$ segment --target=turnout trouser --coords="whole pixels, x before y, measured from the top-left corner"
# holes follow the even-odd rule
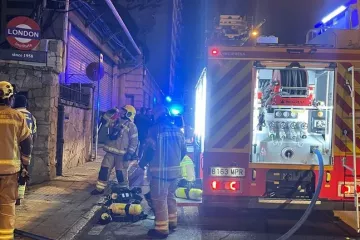
[[[102,191],[106,188],[109,177],[111,171],[115,166],[117,181],[120,186],[129,187],[128,174],[128,172],[129,162],[123,160],[123,155],[118,155],[107,152],[104,157],[101,166],[99,173],[98,180],[96,185],[96,189],[101,192]]]
[[[169,234],[169,228],[176,228],[177,224],[177,206],[175,196],[175,192],[177,187],[178,181],[177,179],[171,180],[165,180],[157,178],[152,177],[150,183],[150,191],[151,199],[155,217],[155,230],[165,234]]]
[[[15,203],[17,198],[18,184],[18,174],[14,174],[10,175],[6,175],[0,176],[0,239],[14,239],[15,217]]]

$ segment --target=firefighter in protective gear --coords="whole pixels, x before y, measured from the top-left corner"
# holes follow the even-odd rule
[[[136,159],[136,152],[138,145],[138,132],[135,124],[134,123],[134,119],[136,112],[135,108],[130,105],[126,105],[121,109],[117,119],[113,117],[106,121],[109,127],[109,133],[108,138],[103,149],[106,153],[102,162],[95,190],[91,193],[95,195],[103,193],[107,185],[107,182],[112,169],[115,167],[118,184],[123,187],[129,187],[128,174],[129,161]],[[111,116],[111,113],[107,114]]]
[[[14,104],[13,108],[21,112],[25,118],[29,129],[31,132],[32,138],[34,143],[37,137],[37,129],[36,120],[34,116],[27,110],[27,100],[25,96],[21,95],[16,95]],[[16,206],[21,204],[21,199],[24,199],[25,192],[26,186],[26,178],[23,178],[20,174],[19,178],[18,197],[18,198],[16,202]]]
[[[9,82],[1,81],[0,84],[0,144],[1,148],[0,155],[0,239],[14,239],[15,217],[15,203],[17,198],[18,184],[18,176],[22,165],[23,165],[23,169],[21,173],[24,177],[28,176],[27,168],[30,163],[30,159],[32,148],[32,143],[31,132],[27,126],[26,120],[20,112],[11,108],[14,97],[14,91],[13,87]]]
[[[171,117],[167,108],[161,105],[154,109],[154,118],[155,124],[149,129],[148,136],[145,142],[143,156],[139,163],[139,167],[143,168],[149,164],[150,188],[151,201],[155,217],[155,228],[148,231],[148,235],[153,238],[163,239],[167,237],[170,230],[174,230],[177,226],[177,209],[175,193],[179,179],[181,179],[181,171],[180,162],[186,154],[185,136],[178,126],[174,125]]]

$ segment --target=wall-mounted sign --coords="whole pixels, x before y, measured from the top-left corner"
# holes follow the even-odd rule
[[[100,79],[101,80],[104,76],[104,67],[100,58],[100,68],[98,62],[93,62],[88,65],[86,69],[86,74],[89,79],[93,81],[98,81],[99,77]],[[98,75],[98,71],[100,71],[100,78]]]
[[[20,50],[31,50],[35,48],[39,44],[40,40],[40,26],[33,20],[27,17],[21,16],[20,17],[16,17],[11,20],[7,25],[6,32],[6,36],[7,40],[10,44],[12,46]]]
[[[46,63],[47,61],[47,53],[42,51],[21,51],[17,50],[1,49],[0,52],[0,59],[5,60],[24,61],[29,62]]]

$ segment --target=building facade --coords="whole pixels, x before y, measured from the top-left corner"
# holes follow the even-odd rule
[[[170,64],[169,87],[169,91],[170,95],[174,94],[175,83],[179,81],[185,81],[181,77],[180,70],[183,64],[182,46],[183,24],[183,14],[184,6],[182,0],[173,0],[172,13],[171,41],[170,56]]]
[[[0,58],[0,78],[15,84],[19,93],[27,96],[29,100],[29,109],[38,120],[39,141],[35,142],[32,165],[32,183],[37,183],[51,179],[68,169],[82,164],[91,159],[96,126],[95,115],[99,101],[99,111],[103,112],[113,107],[120,107],[129,102],[127,98],[132,98],[131,93],[132,86],[136,84],[136,89],[147,89],[137,92],[133,102],[135,106],[145,105],[149,106],[150,98],[161,98],[161,89],[145,70],[134,77],[124,80],[124,72],[129,72],[128,64],[143,66],[142,57],[132,49],[120,26],[110,8],[105,4],[99,8],[84,1],[71,1],[66,5],[67,1],[41,1],[29,0],[25,1],[3,0],[1,4],[1,32],[5,32],[7,22],[17,16],[27,16],[33,18],[39,24],[42,31],[41,43],[37,48],[32,50],[34,54],[43,54],[46,59],[42,62],[19,61],[6,57]],[[103,57],[103,76],[99,83],[90,79],[91,71],[90,66],[98,64],[101,53]],[[16,51],[6,41],[3,34],[0,48],[1,56],[8,56],[9,51]],[[115,24],[119,26],[115,29],[108,27]],[[24,11],[23,6],[27,6],[28,10]]]

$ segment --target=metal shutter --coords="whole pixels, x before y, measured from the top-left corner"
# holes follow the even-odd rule
[[[68,51],[68,63],[67,72],[68,70],[67,79],[67,84],[78,83],[89,83],[93,82],[87,78],[86,73],[86,68],[90,63],[99,61],[99,55],[100,51],[76,28],[72,26],[71,29],[71,33],[69,34]],[[108,61],[104,60],[104,67],[105,73],[103,78],[100,83],[100,111],[106,111],[112,107],[112,64]],[[97,90],[95,90],[95,103],[97,102]],[[94,103],[94,109],[98,106]]]
[[[110,109],[111,108],[115,106],[116,105],[114,102],[114,106],[112,106],[113,83],[113,69],[112,65],[109,64],[104,61],[104,72],[105,70],[104,76],[101,81],[100,84],[100,96],[102,96],[101,101],[101,106],[106,107],[106,109]]]

